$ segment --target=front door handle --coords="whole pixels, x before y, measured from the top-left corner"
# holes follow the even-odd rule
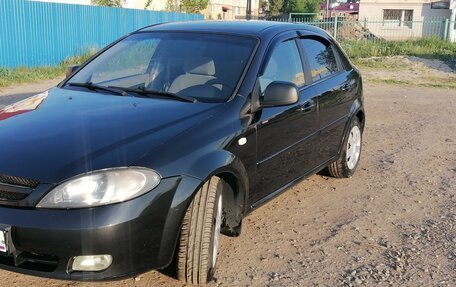
[[[304,113],[308,113],[314,110],[315,106],[316,106],[315,101],[311,100],[309,100],[299,107],[299,111]]]
[[[351,90],[351,85],[347,83],[347,84],[342,85],[341,89],[343,92],[347,92]]]

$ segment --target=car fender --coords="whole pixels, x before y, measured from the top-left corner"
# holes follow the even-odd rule
[[[239,199],[243,203],[240,207],[244,214],[248,199],[248,180],[246,170],[240,159],[228,151],[224,150],[218,150],[205,155],[194,162],[191,169],[194,174],[180,176],[180,183],[175,193],[165,221],[160,251],[160,261],[164,267],[168,266],[172,261],[178,242],[181,225],[187,209],[196,193],[207,180],[215,175],[226,173],[235,177],[237,182],[237,195],[244,197]]]
[[[229,173],[235,177],[237,184],[236,188],[237,192],[244,195],[243,202],[243,211],[247,205],[248,199],[249,182],[246,168],[240,159],[232,153],[226,150],[218,150],[213,152],[212,152],[205,155],[194,162],[190,169],[192,172],[191,176],[193,176],[203,181],[207,181],[212,176],[223,173]]]

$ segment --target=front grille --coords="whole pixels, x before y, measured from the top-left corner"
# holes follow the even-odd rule
[[[15,201],[24,199],[28,194],[21,193],[2,190],[1,185],[0,188],[0,200],[2,200]]]
[[[39,181],[31,179],[14,176],[6,175],[0,175],[0,183],[3,183],[11,185],[22,186],[32,188],[36,188],[40,183]]]
[[[2,205],[5,204],[20,201],[24,199],[40,184],[38,181],[31,179],[14,176],[6,175],[0,175],[0,201]]]
[[[52,272],[56,270],[59,262],[59,259],[55,256],[38,254],[25,252],[21,252],[17,257],[9,256],[0,254],[0,265],[4,265],[21,269],[43,272]]]

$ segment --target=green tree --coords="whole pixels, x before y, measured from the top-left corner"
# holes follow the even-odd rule
[[[182,11],[189,13],[199,13],[203,10],[206,9],[209,3],[209,0],[182,0],[181,3],[181,7]]]
[[[276,16],[280,15],[283,9],[284,1],[285,0],[269,0],[269,7],[268,16]]]
[[[166,12],[167,11],[179,12],[180,10],[179,4],[177,0],[167,0],[166,8]]]
[[[266,0],[260,0],[259,3],[259,9],[263,11],[263,12],[267,11],[269,4],[270,3]]]
[[[100,6],[118,7],[121,8],[124,1],[125,0],[91,0],[92,4]]]
[[[152,4],[152,0],[147,0],[145,4],[144,9],[148,9],[151,4]]]
[[[305,13],[313,13],[317,14],[320,12],[320,8],[321,2],[320,0],[308,0],[304,1],[304,9]]]
[[[321,10],[320,9],[321,0],[285,0],[284,4],[283,5],[282,12],[291,13],[317,13]]]

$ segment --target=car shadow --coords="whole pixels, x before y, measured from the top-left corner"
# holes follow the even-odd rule
[[[318,172],[317,175],[325,177],[331,177],[331,175],[329,173],[327,168],[324,168],[324,169]]]

